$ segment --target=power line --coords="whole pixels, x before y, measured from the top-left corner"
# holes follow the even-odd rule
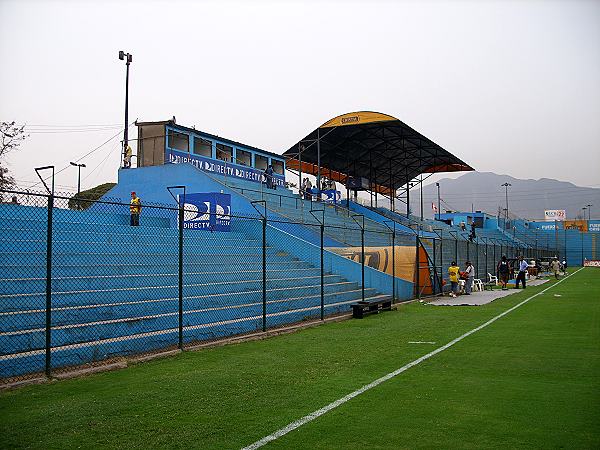
[[[121,134],[124,130],[120,130],[117,134],[113,135],[112,137],[105,141],[97,147],[93,149],[89,152],[75,160],[74,162],[78,162],[98,150]],[[71,166],[69,164],[55,173],[54,176],[55,176],[62,172]],[[41,184],[41,180],[34,185],[32,187],[36,186],[40,184]],[[51,176],[48,176],[48,177],[43,180],[45,181],[51,178]],[[129,126],[133,126],[133,122],[129,125]]]

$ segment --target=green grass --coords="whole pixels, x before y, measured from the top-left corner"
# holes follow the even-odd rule
[[[531,295],[548,287],[547,283],[480,307],[436,307],[417,303],[401,307],[400,311],[327,325],[265,340],[187,353],[114,372],[0,393],[0,446],[7,448],[241,448],[423,355],[493,317]],[[581,448],[600,448],[600,270],[587,268],[504,317],[439,354],[266,446],[270,448]],[[413,345],[408,341],[436,341],[436,345]]]

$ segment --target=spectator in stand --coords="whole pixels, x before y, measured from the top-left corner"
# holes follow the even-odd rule
[[[557,258],[555,257],[552,261],[550,265],[551,269],[554,273],[556,279],[558,279],[559,278],[560,264]]]
[[[471,229],[469,237],[469,239],[472,243],[475,240],[476,236],[475,228],[475,224],[473,221],[471,224]]]
[[[130,211],[130,226],[139,226],[139,219],[142,207],[141,205],[141,201],[139,197],[137,197],[136,192],[131,192]]]
[[[306,177],[305,194],[305,199],[312,201],[312,192],[311,192],[313,185],[312,187],[312,183],[308,177]]]
[[[503,290],[507,290],[507,283],[509,278],[510,270],[506,256],[502,256],[502,257],[497,266],[497,270],[498,278],[501,284]]]
[[[12,205],[13,204],[17,204],[18,206],[19,202],[17,196],[13,196],[11,200]]]
[[[451,283],[451,289],[450,296],[454,298],[457,296],[458,290],[459,271],[460,271],[459,267],[457,266],[455,261],[452,261],[451,265],[448,270],[449,279]]]
[[[527,261],[524,260],[523,256],[519,256],[518,261],[519,259],[519,270],[518,274],[516,278],[516,283],[515,288],[518,289],[519,287],[519,283],[522,282],[523,289],[527,288],[526,287],[526,276],[529,265],[528,265]]]
[[[465,294],[467,295],[471,295],[474,278],[475,274],[475,270],[474,267],[470,261],[468,261],[467,260],[464,275],[465,273]]]

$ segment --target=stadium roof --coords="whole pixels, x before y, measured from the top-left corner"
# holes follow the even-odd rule
[[[327,176],[336,181],[346,183],[348,176],[365,178],[371,181],[371,190],[387,195],[424,173],[470,171],[475,170],[463,161],[396,118],[382,113],[361,111],[340,115],[326,122],[288,149],[284,154],[288,159],[287,169],[299,170],[301,161],[301,172],[316,175],[319,171],[319,150],[320,156],[321,176]]]

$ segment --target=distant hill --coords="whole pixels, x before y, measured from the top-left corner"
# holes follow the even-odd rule
[[[593,205],[591,209],[592,219],[600,217],[600,189],[580,187],[568,182],[545,178],[537,180],[531,179],[519,179],[506,175],[500,175],[489,172],[470,172],[455,179],[443,179],[439,181],[442,213],[447,210],[463,211],[480,210],[497,216],[499,208],[505,208],[505,188],[500,185],[506,182],[510,183],[509,192],[509,211],[516,216],[531,219],[543,219],[545,209],[566,209],[567,219],[573,219],[581,217],[582,212],[581,208],[589,204]],[[424,208],[424,216],[429,218],[433,216],[431,205],[433,201],[437,204],[437,189],[434,183],[423,187]],[[411,194],[411,207],[413,214],[420,215],[420,206],[419,189],[412,189]]]

